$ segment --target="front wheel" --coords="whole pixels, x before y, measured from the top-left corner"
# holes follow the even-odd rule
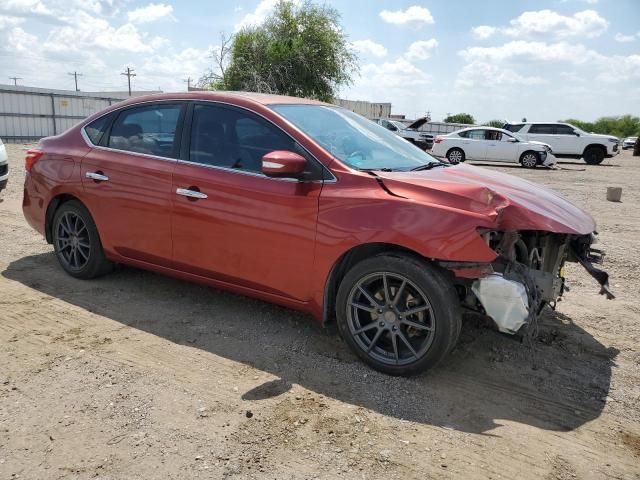
[[[449,278],[442,271],[424,262],[409,257],[388,255],[375,256],[359,263],[347,273],[339,288],[337,302],[337,317],[340,334],[352,350],[366,363],[375,369],[389,374],[406,376],[420,373],[438,364],[456,344],[461,329],[461,317],[456,292]]]
[[[600,164],[604,160],[605,156],[603,149],[596,147],[591,147],[586,149],[583,156],[586,163],[590,165],[596,165]]]
[[[524,153],[523,153],[520,159],[520,162],[523,167],[528,168],[536,168],[536,167],[538,163],[538,155],[534,152],[529,151]]]

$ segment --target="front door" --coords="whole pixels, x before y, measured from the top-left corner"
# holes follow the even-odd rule
[[[301,182],[291,179],[267,178],[261,171],[263,154],[276,150],[300,151],[295,141],[270,122],[244,109],[210,103],[194,105],[191,117],[187,160],[177,162],[173,179],[173,218],[172,222],[173,256],[176,268],[199,275],[303,301],[309,300],[308,274],[312,270],[319,197],[323,182]]]
[[[159,103],[124,109],[118,114],[110,131],[82,160],[81,172],[83,185],[86,195],[85,201],[97,225],[106,253],[113,252],[126,257],[162,265],[170,263],[172,254],[171,243],[170,215],[172,176],[179,148],[176,131],[181,123],[183,105]]]

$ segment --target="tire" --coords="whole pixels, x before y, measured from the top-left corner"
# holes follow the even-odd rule
[[[339,287],[336,304],[338,328],[342,337],[356,355],[372,368],[391,375],[407,376],[421,373],[436,366],[456,344],[461,328],[461,316],[458,298],[454,287],[449,278],[440,270],[423,261],[406,256],[398,256],[391,254],[381,254],[360,262],[347,272]]]
[[[601,148],[597,147],[588,147],[585,151],[583,155],[584,160],[587,164],[592,165],[599,165],[605,159],[605,154]]]
[[[71,276],[82,279],[92,279],[103,275],[113,270],[113,264],[105,258],[99,235],[94,222],[88,210],[78,201],[73,200],[63,203],[55,212],[52,224],[52,236],[55,254],[62,268]]]
[[[539,157],[537,153],[533,151],[526,151],[521,155],[520,160],[520,164],[525,168],[529,168],[531,169],[536,168],[539,162]]]
[[[456,165],[465,161],[465,155],[463,150],[459,148],[452,148],[447,152],[446,157],[450,164]]]

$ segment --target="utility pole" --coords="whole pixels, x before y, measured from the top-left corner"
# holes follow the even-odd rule
[[[75,84],[75,91],[77,92],[79,91],[78,84],[78,76],[83,76],[83,74],[79,73],[78,73],[74,71],[73,73],[68,73],[68,75],[70,75],[74,76]]]
[[[191,77],[187,77],[189,78],[183,80],[183,82],[186,82],[188,87],[188,91],[190,91],[191,85],[191,79],[192,81]]]
[[[131,77],[135,77],[137,75],[134,73],[134,69],[127,67],[125,72],[121,73],[121,75],[123,75],[127,76],[128,80],[128,91],[130,97],[131,95]]]
[[[21,80],[23,78],[21,77],[7,77],[10,79],[14,81],[14,86],[17,86],[17,80]]]

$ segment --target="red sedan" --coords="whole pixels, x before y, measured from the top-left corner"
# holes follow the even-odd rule
[[[108,108],[58,136],[46,138],[27,154],[23,209],[28,222],[52,244],[62,268],[75,278],[90,279],[109,272],[117,262],[223,288],[308,312],[323,323],[336,319],[343,339],[366,363],[387,373],[405,375],[417,373],[438,363],[457,343],[463,309],[472,309],[491,317],[501,332],[518,333],[535,322],[543,306],[562,295],[564,261],[580,261],[599,282],[608,296],[607,275],[592,264],[600,256],[591,247],[596,225],[589,215],[552,191],[517,178],[468,165],[451,166],[439,161],[384,128],[340,107],[298,98],[244,93],[199,92],[134,98]]]

